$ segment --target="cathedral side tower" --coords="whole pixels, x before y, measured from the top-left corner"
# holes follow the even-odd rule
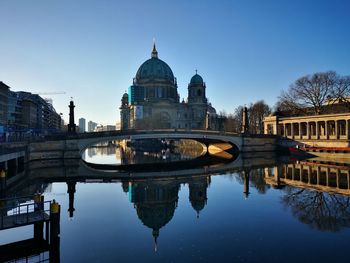
[[[199,74],[198,75],[196,70],[196,74],[192,77],[190,82],[188,86],[188,103],[201,103],[205,104],[207,103],[206,92],[206,86],[204,82],[202,77]]]

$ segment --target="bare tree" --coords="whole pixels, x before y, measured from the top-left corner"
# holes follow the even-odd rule
[[[324,231],[338,231],[345,227],[350,227],[350,197],[339,195],[313,191],[291,187],[288,187],[284,189],[286,194],[282,197],[282,201],[285,206],[290,208],[294,216],[298,218],[303,223],[307,224],[312,227]]]
[[[342,103],[346,104],[349,109],[350,107],[350,76],[346,76],[342,77],[338,77],[336,84],[333,91],[332,97],[338,99],[336,100]]]
[[[239,133],[241,129],[242,119],[242,106],[240,106],[235,109],[234,113],[227,114],[225,111],[219,113],[219,118],[223,121],[223,125],[222,129],[229,132],[234,132]]]
[[[255,103],[250,104],[248,108],[249,132],[253,134],[263,134],[263,119],[271,113],[271,108],[262,100]],[[224,117],[224,130],[227,131],[240,133],[242,128],[242,114],[244,106],[240,105],[234,111],[234,113],[228,114],[225,112],[220,112],[220,116]]]
[[[350,93],[350,78],[347,76],[339,76],[335,71],[330,71],[326,72],[322,72],[304,76],[298,79],[291,85],[287,91],[282,91],[279,97],[278,105],[279,109],[300,112],[304,112],[309,108],[311,108],[316,115],[322,113],[322,107],[326,104],[331,105],[340,101],[341,100],[346,100]]]
[[[271,113],[271,108],[262,100],[261,100],[251,104],[248,109],[248,113],[249,125],[250,133],[255,134],[263,134],[264,132],[263,119]]]

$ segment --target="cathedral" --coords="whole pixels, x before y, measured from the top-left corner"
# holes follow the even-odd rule
[[[201,76],[196,73],[191,79],[188,85],[188,95],[187,100],[180,102],[180,97],[177,90],[177,81],[170,67],[165,62],[158,58],[158,53],[154,43],[151,54],[151,58],[147,60],[139,67],[133,80],[133,84],[129,87],[128,92],[123,95],[121,102],[120,110],[121,118],[120,122],[121,130],[130,129],[165,129],[169,128],[178,129],[199,129],[218,130],[218,120],[215,108],[213,108],[206,98],[206,85]]]

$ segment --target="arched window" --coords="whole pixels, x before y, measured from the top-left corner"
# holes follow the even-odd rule
[[[201,90],[199,88],[197,91],[197,96],[201,96]]]

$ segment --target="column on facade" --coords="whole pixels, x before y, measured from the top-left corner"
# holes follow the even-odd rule
[[[310,122],[307,122],[306,125],[306,131],[307,139],[310,139],[311,138],[310,131]]]
[[[280,185],[281,169],[280,171],[279,166],[276,166],[274,169],[274,178],[278,186]]]
[[[290,124],[291,130],[291,137],[294,138],[294,130],[293,123]]]
[[[336,120],[334,121],[335,125],[335,138],[338,139],[339,137],[339,129],[338,120]]]
[[[328,121],[325,121],[325,135],[326,139],[330,139],[329,138],[328,129],[329,131],[328,126]]]
[[[316,121],[316,139],[319,139],[320,137],[319,127],[319,123],[320,122]]]
[[[300,126],[298,126],[299,130],[299,138],[302,139],[302,132],[301,125],[302,127],[301,123],[300,121],[298,125]]]
[[[278,126],[278,122],[276,122],[275,124],[274,122],[273,131],[274,136],[275,135],[279,135]]]
[[[336,185],[338,189],[339,187],[339,169],[336,169]]]
[[[287,137],[286,128],[286,126],[284,122],[283,125],[283,132],[284,132],[283,136],[286,137]]]
[[[349,139],[350,139],[349,134],[349,127],[350,129],[349,124],[350,120],[346,120],[345,122],[346,128],[345,126],[346,138]]]
[[[317,168],[316,174],[317,172],[317,185],[321,184],[320,183],[320,168],[318,165],[317,167],[316,170]]]
[[[308,174],[308,184],[311,184],[311,177],[312,171],[311,166],[308,166],[308,170],[307,168]]]

